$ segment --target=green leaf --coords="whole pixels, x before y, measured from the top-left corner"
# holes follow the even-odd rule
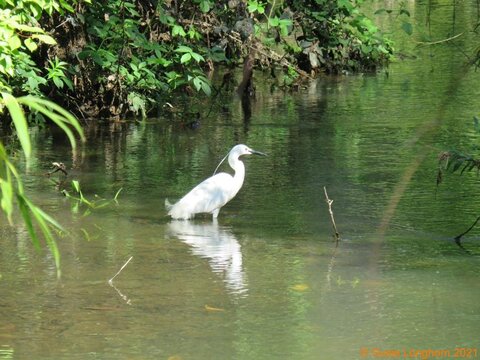
[[[28,38],[24,40],[24,42],[25,46],[32,52],[34,52],[38,47],[38,45],[30,38]]]
[[[18,23],[14,21],[11,21],[7,24],[18,30],[25,32],[43,34],[44,32],[44,30],[39,27],[30,26],[23,24]]]
[[[55,240],[52,235],[51,230],[47,222],[51,223],[51,224],[60,229],[63,229],[56,222],[41,210],[33,204],[25,197],[22,198],[26,206],[33,216],[39,226],[45,240],[53,256],[56,265],[57,273],[57,277],[60,277],[60,254]]]
[[[180,45],[176,50],[175,48],[175,52],[184,53],[188,53],[186,52],[191,53],[192,51],[193,50],[189,47],[182,45]]]
[[[200,3],[200,10],[204,13],[208,13],[210,10],[210,2],[207,0],[202,0]]]
[[[64,84],[62,80],[60,78],[56,77],[55,77],[52,79],[56,87],[60,89],[63,89]]]
[[[193,79],[193,83],[197,91],[199,91],[201,88],[201,84],[202,80],[199,78],[197,77]]]
[[[270,17],[268,20],[270,26],[275,27],[279,26],[280,22],[280,19],[279,18],[275,16],[276,17]]]
[[[124,188],[120,188],[116,193],[113,200],[116,202],[117,202],[117,199],[120,193],[123,189]]]
[[[23,111],[21,108],[17,99],[10,94],[6,93],[1,93],[6,106],[9,112],[17,132],[17,136],[19,139],[23,150],[26,157],[29,158],[31,154],[31,146],[30,139],[27,122]]]
[[[76,192],[79,193],[81,192],[80,187],[79,181],[77,180],[72,180],[72,185]]]
[[[51,113],[55,116],[50,119],[67,132],[67,135],[72,132],[68,128],[68,133],[64,128],[65,125],[62,126],[62,123],[67,124],[71,126],[76,130],[82,141],[85,141],[85,137],[82,129],[77,119],[69,112],[57,104],[51,101],[44,99],[39,98],[32,96],[25,96],[18,99],[18,101],[28,106],[32,107],[36,107],[36,109],[50,117],[48,113]],[[75,148],[76,142],[73,136],[69,136],[71,143],[72,147]],[[47,110],[47,112],[41,111],[40,110]],[[48,110],[48,109],[52,109],[54,112]]]
[[[14,193],[12,184],[11,173],[10,171],[6,171],[7,179],[0,178],[1,203],[1,207],[5,213],[10,224],[12,224],[13,200],[13,195]]]
[[[184,30],[182,26],[178,25],[173,25],[172,30],[172,36],[179,36],[184,37],[186,36],[186,32]]]
[[[211,94],[211,88],[209,83],[204,81],[203,81],[201,85],[203,92],[208,96],[212,95]]]
[[[197,62],[201,62],[204,61],[204,60],[203,56],[197,53],[193,52],[192,51],[191,55]]]
[[[63,82],[66,84],[70,91],[73,91],[74,89],[73,83],[72,82],[69,78],[65,77],[64,79],[63,77]]]
[[[57,43],[55,39],[49,35],[43,34],[34,34],[33,33],[32,38],[35,38],[46,44],[52,45],[56,45]]]
[[[181,57],[180,61],[182,64],[185,63],[189,62],[191,60],[192,56],[192,54],[190,53],[184,53]]]
[[[31,215],[24,196],[20,194],[17,194],[17,199],[20,211],[23,218],[32,242],[37,250],[40,250],[40,242],[38,237],[34,229]]]
[[[11,50],[15,50],[19,48],[21,46],[21,42],[20,38],[16,35],[12,36],[8,39],[8,44],[11,49]]]

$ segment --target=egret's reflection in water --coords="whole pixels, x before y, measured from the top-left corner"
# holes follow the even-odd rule
[[[241,247],[234,235],[227,228],[219,226],[217,222],[198,224],[188,221],[172,221],[168,226],[170,234],[190,246],[194,255],[207,259],[214,273],[220,274],[223,278],[227,289],[230,293],[239,296],[246,296],[248,291],[246,277],[243,269]]]

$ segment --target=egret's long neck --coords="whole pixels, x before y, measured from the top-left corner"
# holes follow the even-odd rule
[[[242,187],[245,175],[245,167],[243,162],[237,157],[229,157],[228,161],[230,165],[235,172],[233,179],[234,179],[235,189],[235,194]]]

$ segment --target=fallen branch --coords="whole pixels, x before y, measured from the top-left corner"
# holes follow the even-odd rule
[[[327,192],[326,187],[324,187],[324,191],[327,204],[328,204],[330,216],[334,232],[334,234],[337,244],[340,239],[340,236],[338,231],[336,225],[332,209],[331,204],[332,206],[333,200],[329,199]]]

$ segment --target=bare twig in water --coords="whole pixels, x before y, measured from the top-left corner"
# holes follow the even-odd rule
[[[113,285],[113,281],[128,264],[131,260],[133,257],[132,255],[127,261],[120,269],[108,282],[112,287]]]
[[[334,232],[335,239],[337,243],[337,245],[340,238],[340,237],[339,233],[337,229],[333,213],[331,205],[332,205],[333,201],[334,200],[329,199],[327,192],[326,187],[324,187],[324,191],[327,204],[328,204],[329,210],[330,215],[333,228]]]
[[[461,243],[461,238],[473,229],[480,220],[480,215],[471,226],[464,232],[458,235],[454,238],[456,244],[463,249],[466,250]]]
[[[47,175],[49,176],[59,171],[60,171],[66,176],[68,175],[65,164],[61,162],[53,162],[52,165],[52,171],[48,172]]]
[[[117,288],[113,283],[113,281],[127,265],[131,260],[133,257],[132,255],[127,261],[113,277],[108,281],[109,285],[115,289],[118,294],[127,304],[127,305],[131,305],[131,300],[119,290]]]

